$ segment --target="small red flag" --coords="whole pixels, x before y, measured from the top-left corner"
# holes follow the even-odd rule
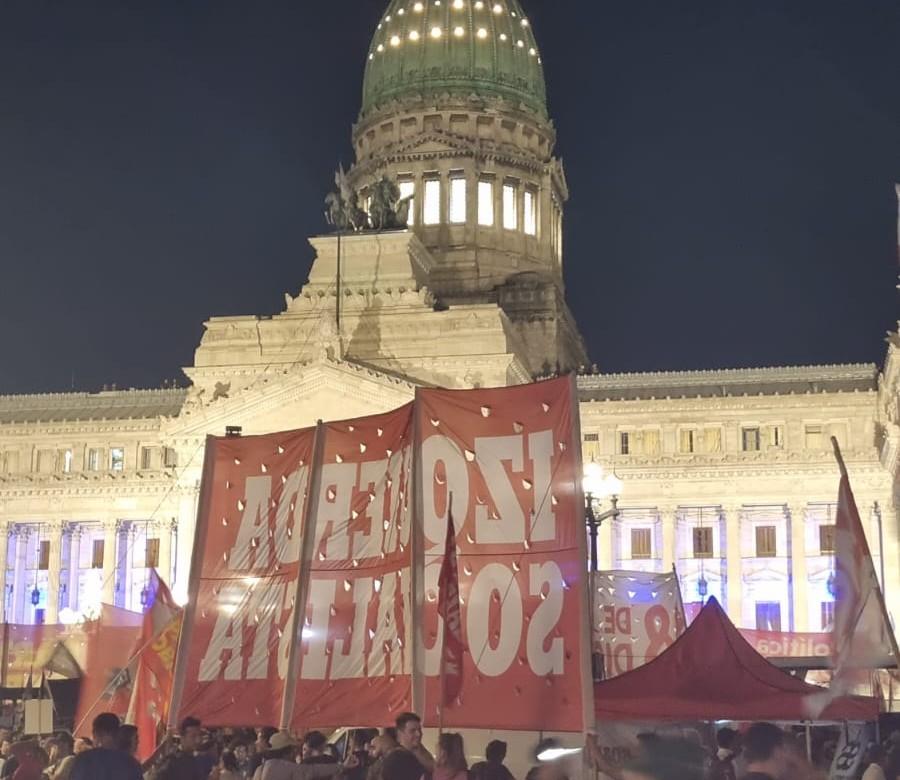
[[[439,579],[438,613],[443,620],[444,628],[440,671],[441,681],[441,701],[443,707],[451,707],[456,700],[462,688],[463,672],[463,647],[456,541],[452,511],[448,508],[448,523],[444,556]]]

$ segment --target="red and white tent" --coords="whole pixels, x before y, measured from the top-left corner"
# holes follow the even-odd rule
[[[667,649],[652,661],[632,671],[595,685],[595,712],[598,721],[721,720],[810,720],[808,696],[823,691],[819,687],[808,684],[772,665],[743,638],[715,599],[711,598],[686,631]],[[878,700],[867,697],[844,696],[836,698],[817,719],[865,721],[877,719],[879,710]]]

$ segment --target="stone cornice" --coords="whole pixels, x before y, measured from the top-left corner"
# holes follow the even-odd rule
[[[174,469],[167,470],[111,472],[105,471],[101,472],[83,471],[68,473],[54,473],[50,474],[30,473],[0,475],[0,491],[11,488],[22,487],[29,489],[48,488],[65,490],[69,487],[102,486],[114,485],[128,487],[144,487],[155,484],[170,485],[176,480],[176,474]]]
[[[96,393],[58,393],[7,395],[0,396],[0,423],[15,424],[46,422],[59,422],[139,420],[158,418],[162,414],[176,412],[187,393],[185,388],[169,389],[132,389],[120,391],[104,391]]]

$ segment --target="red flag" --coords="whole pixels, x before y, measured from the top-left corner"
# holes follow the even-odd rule
[[[444,557],[439,577],[438,613],[443,620],[444,628],[440,670],[442,694],[441,699],[442,708],[452,706],[462,687],[463,652],[464,646],[462,635],[460,601],[455,531],[452,513],[448,507],[448,518]]]
[[[882,594],[850,484],[848,474],[836,440],[831,438],[841,474],[835,529],[835,563],[834,580],[835,609],[832,636],[834,673],[829,691],[815,697],[811,704],[814,716],[834,697],[848,693],[856,685],[869,679],[871,670],[895,665],[897,660],[897,646],[887,615]]]
[[[150,757],[156,749],[159,723],[165,723],[171,697],[175,656],[181,626],[182,612],[175,602],[168,588],[153,569],[147,588],[148,603],[144,616],[140,640],[135,650],[136,668],[126,721],[138,727],[138,758],[143,761]]]

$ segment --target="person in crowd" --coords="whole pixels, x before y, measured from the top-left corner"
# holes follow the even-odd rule
[[[31,739],[14,743],[11,750],[17,761],[17,768],[11,776],[12,780],[43,780],[43,773],[49,762],[47,753],[37,740]]]
[[[12,751],[12,747],[14,743],[11,735],[7,732],[8,735],[0,745],[0,759],[2,759],[2,766],[0,766],[0,777],[4,780],[11,777],[18,767],[18,760]]]
[[[433,776],[433,780],[468,780],[468,767],[465,755],[463,738],[460,734],[453,732],[445,732],[439,735],[437,754]]]
[[[752,725],[746,732],[743,742],[744,755],[746,762],[746,772],[741,780],[786,780],[786,775],[788,759],[784,732],[772,723],[760,722]]]
[[[200,739],[200,743],[195,752],[195,761],[199,768],[200,773],[203,778],[207,778],[217,765],[219,761],[218,749],[216,744],[209,734],[203,733]]]
[[[717,750],[713,757],[708,775],[709,780],[736,780],[737,775],[735,765],[739,744],[737,731],[727,727],[720,728],[716,735]]]
[[[248,778],[253,776],[250,772],[250,754],[248,744],[238,739],[232,744],[231,749],[233,752],[238,766],[238,770],[241,778]]]
[[[256,771],[263,762],[267,752],[270,750],[270,739],[279,731],[275,727],[268,726],[256,729],[256,739],[253,745],[254,750],[250,758],[249,771],[249,776],[253,777]]]
[[[196,758],[195,753],[199,747],[203,735],[201,722],[196,718],[188,716],[179,725],[180,743],[177,749],[163,758],[153,776],[155,780],[207,780],[208,772],[204,773]]]
[[[708,757],[706,751],[697,743],[689,740],[677,738],[657,738],[650,743],[643,744],[635,759],[625,764],[622,770],[622,780],[702,780],[707,770]]]
[[[421,765],[424,774],[431,774],[436,766],[434,758],[422,744],[422,735],[423,737],[421,718],[414,713],[406,712],[398,716],[396,720],[397,740],[401,748],[410,752],[415,756]]]
[[[390,733],[391,729],[385,729],[382,734],[372,739],[369,744],[369,751],[370,763],[366,775],[366,780],[382,780],[382,773],[384,761],[386,756],[393,751],[397,750],[399,746],[397,742]]]
[[[881,746],[876,743],[871,743],[868,747],[863,759],[861,766],[865,768],[860,780],[886,780],[885,767],[884,759],[885,755]]]
[[[255,771],[252,780],[297,780],[300,776],[301,767],[297,765],[295,758],[299,745],[287,732],[277,732],[268,739],[269,748],[266,752],[264,761]]]
[[[471,780],[515,780],[509,769],[504,764],[507,752],[507,743],[500,740],[493,740],[487,744],[485,751],[485,761],[479,762],[473,765],[470,770]]]
[[[136,757],[138,746],[138,731],[136,726],[129,724],[123,724],[120,727],[116,740],[117,748],[131,756]]]
[[[425,775],[421,762],[411,750],[407,748],[394,750],[384,757],[381,773],[384,780],[421,780]],[[398,735],[401,730],[398,726]]]
[[[357,729],[352,732],[350,744],[351,748],[343,764],[343,774],[346,780],[365,780],[368,769],[371,763],[369,748],[370,744],[378,735],[377,730],[369,729]]]
[[[143,780],[143,774],[139,763],[132,757],[117,749],[116,744],[117,735],[121,724],[117,715],[108,712],[99,714],[92,723],[92,736],[96,747],[78,754],[73,762],[70,776],[71,780]]]
[[[318,731],[311,731],[305,735],[302,746],[302,757],[300,770],[296,775],[303,780],[317,780],[334,777],[342,771],[343,767],[338,761],[328,750],[327,739],[323,733]]]
[[[892,741],[888,739],[885,755],[885,773],[887,780],[897,780],[900,776],[900,747],[892,743]]]
[[[73,764],[75,759],[74,752],[74,744],[71,735],[66,733],[62,733],[57,736],[53,752],[50,756],[50,764],[44,774],[52,780],[69,780]]]
[[[93,742],[91,738],[84,736],[75,739],[74,748],[73,753],[77,755],[94,747]]]
[[[241,772],[236,754],[230,750],[224,750],[221,755],[217,768],[210,775],[210,780],[245,780],[245,776]]]
[[[9,730],[3,730],[0,740],[0,777],[6,777],[4,770],[6,765],[11,758],[12,753],[10,751],[12,743]]]

